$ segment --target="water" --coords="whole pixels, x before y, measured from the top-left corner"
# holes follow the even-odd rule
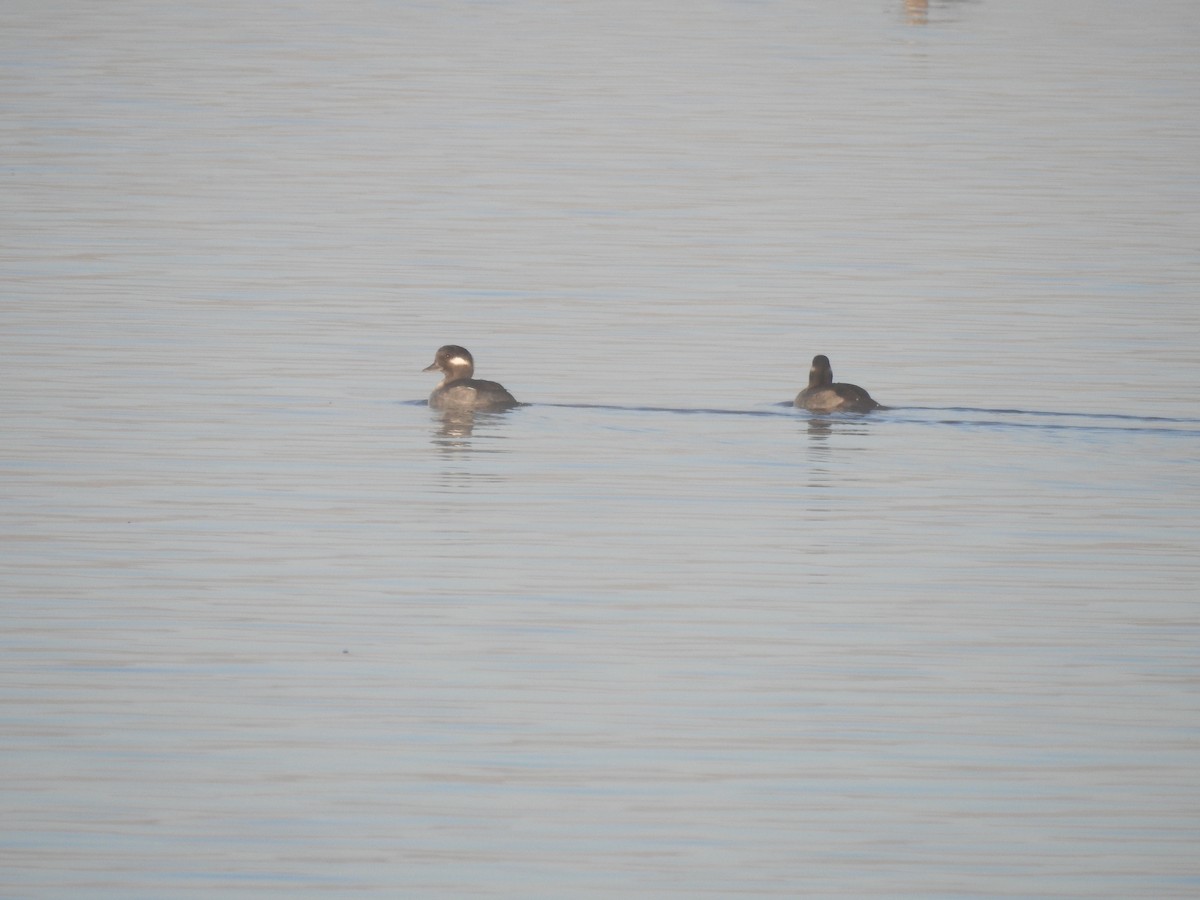
[[[1186,3],[543,4],[515,3],[343,4],[16,4],[0,34],[4,142],[0,328],[0,587],[3,591],[0,894],[6,897],[409,896],[894,896],[1185,897],[1197,894],[1200,463],[1198,274],[1200,11]],[[462,343],[527,406],[503,414],[444,419],[421,404],[436,379],[419,372],[445,342]],[[890,408],[867,416],[813,416],[788,408],[816,352]]]

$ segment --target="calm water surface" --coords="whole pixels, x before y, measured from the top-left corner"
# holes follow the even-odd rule
[[[17,898],[382,897],[1195,897],[1200,890],[1200,528],[1199,179],[1200,8],[1191,3],[870,2],[513,3],[17,3],[0,34],[4,192],[0,201],[0,610],[0,896]],[[473,349],[481,377],[498,379],[529,405],[502,414],[444,418],[425,407],[433,350],[450,341]],[[890,408],[865,416],[813,416],[789,407],[816,352]]]

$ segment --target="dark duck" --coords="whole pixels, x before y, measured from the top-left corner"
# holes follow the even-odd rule
[[[431,394],[428,401],[431,408],[445,410],[476,410],[485,411],[505,409],[519,405],[513,396],[501,385],[495,382],[473,378],[474,370],[474,361],[470,351],[458,345],[445,345],[438,349],[432,364],[422,371],[441,371],[444,377]]]
[[[798,394],[794,401],[794,406],[816,412],[850,411],[857,412],[865,412],[880,408],[880,404],[873,400],[867,391],[856,385],[845,383],[835,383],[829,358],[823,355],[818,355],[813,358],[810,370],[808,386]]]

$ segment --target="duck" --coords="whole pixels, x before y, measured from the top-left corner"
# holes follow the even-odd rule
[[[793,405],[798,408],[803,408],[816,412],[848,411],[865,412],[881,407],[866,390],[856,385],[845,383],[834,383],[831,365],[827,355],[818,355],[813,358],[810,370],[808,386],[797,395]]]
[[[472,354],[464,347],[457,345],[444,345],[437,350],[433,363],[422,371],[442,371],[443,378],[430,395],[428,404],[431,408],[443,410],[468,410],[491,411],[507,409],[519,405],[518,401],[499,383],[474,378],[474,360]]]

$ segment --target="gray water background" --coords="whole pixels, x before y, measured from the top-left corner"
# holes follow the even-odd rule
[[[1193,897],[1200,893],[1200,527],[1200,306],[1200,6],[1189,2],[770,2],[91,3],[18,0],[0,28],[0,592],[0,894],[6,898],[373,897]],[[436,379],[419,372],[445,342],[462,343],[527,406],[502,415],[443,419],[422,404]],[[867,416],[814,416],[788,408],[816,352],[890,408]]]

